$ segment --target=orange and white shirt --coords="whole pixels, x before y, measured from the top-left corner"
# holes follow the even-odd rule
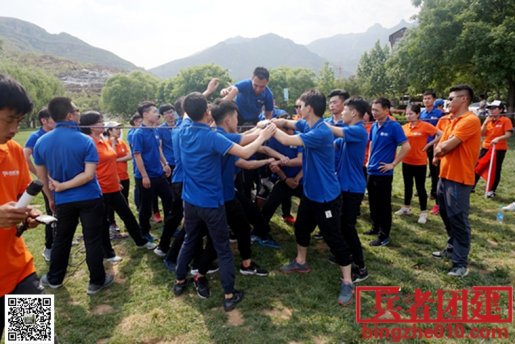
[[[505,135],[507,131],[513,131],[513,126],[511,121],[508,117],[500,116],[497,120],[491,121],[486,124],[485,137],[482,147],[486,149],[490,147],[492,140],[497,137]],[[496,150],[506,151],[508,149],[507,140],[508,139],[504,139],[499,141],[495,146]]]
[[[427,164],[427,153],[422,149],[426,146],[428,137],[434,136],[438,130],[438,129],[431,124],[427,122],[419,120],[413,127],[411,123],[405,123],[402,127],[406,136],[408,139],[411,148],[408,153],[401,162],[411,165],[416,165],[418,166]]]

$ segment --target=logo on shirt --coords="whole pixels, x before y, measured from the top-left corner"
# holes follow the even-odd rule
[[[385,132],[382,132],[378,135],[382,136],[387,137],[389,136],[389,134]]]
[[[13,170],[11,171],[2,171],[2,173],[4,177],[11,176],[19,176],[19,170]]]
[[[418,132],[414,132],[413,135],[414,136],[422,136],[422,133]]]

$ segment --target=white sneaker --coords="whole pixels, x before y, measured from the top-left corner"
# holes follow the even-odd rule
[[[158,256],[162,258],[164,258],[167,254],[167,253],[163,251],[158,247],[157,246],[154,250],[154,253]]]
[[[502,208],[503,210],[508,211],[515,211],[515,202],[514,202],[510,204],[509,205]]]
[[[51,258],[51,249],[49,249],[45,247],[44,251],[42,252],[42,256],[43,256],[46,262],[50,262]]]
[[[144,248],[149,250],[153,250],[158,246],[157,244],[153,242],[147,241],[147,243],[143,245],[139,246],[136,247],[140,248]]]
[[[119,262],[123,260],[123,258],[119,256],[115,255],[114,257],[106,258],[103,259],[113,264],[119,263]]]
[[[109,228],[110,231],[120,231],[120,228],[115,224],[111,224]]]
[[[419,216],[419,218],[417,222],[420,224],[426,224],[428,215],[427,211],[422,211]]]
[[[399,210],[394,213],[396,215],[402,216],[403,215],[407,215],[411,214],[411,208],[405,207],[404,206],[399,209]]]

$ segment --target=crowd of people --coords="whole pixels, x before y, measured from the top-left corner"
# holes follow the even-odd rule
[[[502,116],[504,105],[497,100],[489,104],[490,116],[483,122],[467,108],[475,95],[467,84],[450,87],[447,115],[442,108],[443,102],[431,90],[423,94],[424,109],[415,104],[409,104],[405,112],[406,124],[400,125],[390,113],[391,103],[384,96],[368,102],[343,90],[334,90],[327,97],[318,90],[307,90],[295,102],[295,117],[274,109],[273,95],[268,87],[269,73],[264,67],[257,67],[251,78],[221,90],[219,99],[210,104],[206,98],[220,86],[215,77],[203,93],[193,92],[170,104],[157,105],[150,101],[142,101],[132,119],[126,142],[122,139],[120,122],[109,121],[97,111],[81,112],[70,98],[55,97],[37,114],[42,127],[30,136],[23,149],[12,140],[24,115],[32,111],[32,102],[21,85],[8,77],[0,76],[0,165],[3,172],[0,197],[0,296],[10,293],[38,294],[45,287],[60,288],[65,278],[77,224],[81,222],[89,275],[88,294],[96,294],[113,283],[114,276],[105,273],[104,261],[115,264],[124,259],[115,252],[112,241],[125,236],[116,222],[115,212],[137,248],[154,252],[176,276],[172,292],[179,297],[193,281],[198,296],[205,299],[211,296],[207,274],[218,270],[224,294],[223,308],[230,312],[244,297],[244,292],[235,288],[235,272],[230,240],[235,237],[240,258],[239,271],[244,276],[268,276],[268,270],[258,264],[252,253],[252,243],[275,249],[282,247],[271,235],[270,220],[280,205],[284,221],[294,226],[296,254],[279,270],[284,273],[309,273],[308,250],[312,238],[323,238],[331,252],[330,261],[339,266],[341,275],[338,303],[345,306],[353,300],[354,284],[366,280],[369,274],[356,224],[363,198],[367,192],[372,228],[363,234],[376,237],[368,243],[372,247],[387,246],[391,241],[392,214],[402,216],[412,213],[413,183],[416,187],[420,209],[418,223],[422,225],[428,221],[428,198],[436,200],[431,213],[441,216],[447,233],[447,247],[432,253],[433,257],[451,260],[449,276],[462,277],[467,275],[471,236],[469,220],[470,196],[477,181],[476,166],[478,159],[494,145],[497,158],[491,190],[487,190],[488,197],[494,197],[507,147],[506,142],[513,132],[511,121]],[[43,182],[46,212],[57,217],[56,225],[46,225],[43,256],[49,263],[48,272],[37,278],[32,257],[15,228],[21,223],[34,227],[41,212],[30,207],[17,208],[15,203],[31,179],[30,172]],[[393,214],[392,193],[394,170],[401,162],[404,185],[404,205]],[[133,161],[135,214],[130,208],[128,160]],[[162,221],[163,227],[159,240],[152,235],[151,219]],[[292,195],[300,199],[296,219],[292,216]],[[431,179],[429,196],[424,187],[428,165]],[[155,219],[160,205],[164,217]],[[323,118],[328,106],[331,116]],[[481,149],[481,136],[486,137]]]

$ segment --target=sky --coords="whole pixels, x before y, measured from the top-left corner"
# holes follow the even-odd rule
[[[364,32],[376,22],[387,28],[393,27],[403,19],[409,22],[418,11],[409,0],[263,0],[256,1],[232,0],[180,0],[18,0],[0,0],[0,16],[13,17],[34,23],[52,34],[66,32],[94,46],[108,50],[140,67],[150,68],[194,54],[231,37],[239,36],[251,38],[274,32],[299,44],[307,44],[315,40],[340,34]]]

